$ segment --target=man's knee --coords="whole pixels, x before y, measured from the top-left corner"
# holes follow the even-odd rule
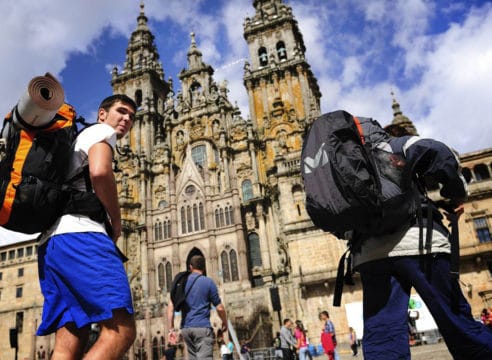
[[[58,329],[55,336],[55,340],[54,359],[58,357],[62,358],[66,358],[77,357],[82,354],[84,348],[88,339],[89,329],[88,327],[84,327],[79,329],[76,327],[74,323],[67,323],[66,325]]]
[[[102,330],[101,335],[111,340],[121,342],[129,347],[134,341],[136,337],[136,327],[135,323],[134,316],[123,309],[113,310],[113,316],[112,318],[101,323]]]

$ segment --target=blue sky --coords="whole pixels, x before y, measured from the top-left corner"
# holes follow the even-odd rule
[[[462,153],[491,147],[492,122],[488,119],[491,113],[492,53],[492,1],[474,0],[449,1],[443,0],[285,0],[292,8],[303,35],[307,50],[306,56],[318,81],[322,94],[322,112],[343,108],[357,115],[373,117],[385,124],[392,120],[391,91],[395,93],[405,115],[411,118],[422,136],[433,137],[446,142]],[[140,0],[15,0],[0,0],[2,19],[0,23],[0,45],[2,52],[0,59],[0,108],[6,114],[19,99],[31,78],[49,71],[59,78],[64,86],[67,100],[75,106],[80,114],[93,121],[100,100],[111,93],[110,70],[115,65],[122,67],[129,36],[136,26]],[[244,60],[250,57],[243,35],[243,19],[254,14],[252,0],[145,0],[145,10],[162,62],[166,78],[173,77],[175,92],[181,88],[176,74],[186,66],[186,53],[190,44],[189,32],[194,31],[204,61],[214,67],[216,81],[228,80],[229,100],[238,103],[244,118],[249,114],[246,94],[242,81]]]

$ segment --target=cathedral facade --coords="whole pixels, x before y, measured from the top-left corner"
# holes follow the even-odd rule
[[[273,333],[280,327],[283,318],[301,319],[310,331],[311,343],[318,343],[319,312],[328,309],[342,337],[349,327],[347,308],[332,308],[334,286],[338,262],[346,247],[345,242],[315,228],[306,214],[300,164],[303,133],[320,113],[320,89],[306,59],[303,37],[290,7],[281,0],[252,0],[256,15],[243,21],[243,32],[249,51],[249,59],[244,66],[243,80],[249,102],[249,113],[245,119],[227,96],[227,84],[214,81],[214,69],[204,61],[192,32],[186,67],[178,74],[182,87],[175,92],[171,79],[166,81],[142,5],[137,28],[131,35],[123,70],[114,69],[111,83],[114,93],[124,93],[136,99],[140,109],[130,135],[120,143],[118,183],[125,230],[120,243],[130,259],[127,267],[137,311],[138,331],[134,354],[147,353],[161,344],[167,331],[163,315],[169,298],[170,285],[175,274],[186,269],[189,258],[195,254],[203,254],[207,262],[207,275],[217,282],[230,319],[240,339],[249,339],[255,348],[270,346]],[[489,255],[490,245],[486,240],[478,251],[464,258],[462,268],[471,269],[463,274],[462,284],[465,292],[469,291],[469,283],[487,282],[491,272],[479,258]],[[412,134],[418,134],[413,124],[401,111],[398,103],[393,99],[394,123]],[[356,278],[356,285],[345,289],[342,304],[360,304],[362,297],[360,282]],[[468,231],[463,247],[476,244],[476,221],[468,216],[462,223],[462,232]],[[468,300],[480,307],[483,299],[481,295]],[[216,317],[212,323],[216,329],[221,326]],[[483,199],[483,194],[470,197]]]
[[[182,88],[175,93],[172,82],[163,80],[164,74],[142,6],[137,28],[131,35],[123,70],[114,69],[111,82],[114,93],[124,93],[134,98],[140,107],[130,134],[119,145],[118,167],[121,171],[117,175],[124,228],[121,244],[129,259],[127,267],[139,320],[138,344],[144,352],[145,344],[167,333],[163,317],[172,280],[175,274],[186,269],[189,258],[196,253],[206,257],[207,275],[217,282],[230,319],[240,339],[250,339],[255,347],[270,346],[273,330],[279,328],[279,318],[303,319],[313,329],[319,328],[318,312],[328,308],[337,262],[345,247],[343,242],[314,228],[304,208],[304,196],[300,168],[302,137],[307,127],[320,113],[320,90],[305,56],[305,45],[291,8],[280,0],[256,1],[252,2],[257,14],[244,20],[244,37],[249,48],[250,60],[245,63],[243,78],[249,101],[249,116],[245,119],[227,96],[227,84],[214,81],[214,69],[203,60],[193,33],[187,56],[187,67],[178,74]]]

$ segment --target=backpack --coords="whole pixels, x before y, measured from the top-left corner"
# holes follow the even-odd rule
[[[354,231],[364,234],[376,235],[393,232],[416,215],[416,193],[411,174],[404,158],[392,152],[390,138],[377,121],[369,118],[355,117],[343,110],[322,114],[312,125],[308,131],[303,144],[301,159],[301,170],[304,182],[306,197],[306,209],[314,225],[341,238],[345,238],[347,232]]]
[[[4,156],[0,159],[0,226],[10,230],[30,234],[42,232],[49,228],[57,219],[61,215],[67,196],[63,186],[70,158],[72,144],[77,135],[76,112],[72,106],[65,103],[58,110],[52,121],[42,127],[36,128],[20,128],[14,123],[12,113],[6,116],[0,136],[5,140]]]
[[[189,271],[178,272],[173,281],[170,293],[170,296],[174,306],[175,311],[181,311],[184,307],[186,303],[186,298],[188,294],[191,290],[194,284],[201,275],[197,276],[193,282],[187,292],[186,289],[186,284],[188,279],[191,274],[192,273]]]
[[[273,345],[275,349],[281,349],[281,340],[279,336],[275,337],[274,340]]]

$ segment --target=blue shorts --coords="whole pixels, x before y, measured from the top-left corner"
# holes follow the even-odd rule
[[[116,247],[112,240],[106,234],[93,232],[71,233],[56,235],[38,249],[38,265],[40,284],[44,299],[42,320],[36,335],[46,335],[54,332],[69,322],[74,322],[77,328],[112,318],[112,311],[116,309],[126,309],[127,313],[133,314],[131,293],[126,273]]]

